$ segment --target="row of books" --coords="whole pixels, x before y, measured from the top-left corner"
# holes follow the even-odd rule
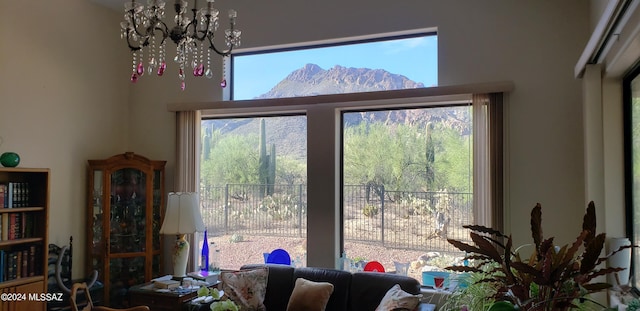
[[[0,250],[0,282],[8,281],[20,278],[33,276],[42,274],[42,266],[38,259],[41,251],[40,247],[35,245],[31,245],[26,248],[18,250]]]
[[[18,212],[16,213],[4,213],[0,214],[0,241],[7,240],[12,240],[24,238],[36,237],[36,229],[37,223],[36,219],[37,215],[29,212]]]
[[[29,206],[29,183],[25,182],[9,182],[0,184],[0,208],[4,208],[25,207]]]

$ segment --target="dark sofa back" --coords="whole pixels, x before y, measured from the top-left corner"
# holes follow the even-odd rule
[[[269,273],[267,281],[267,289],[264,304],[267,310],[286,310],[291,293],[295,284],[294,271],[294,267],[285,265],[273,264],[249,264],[241,267],[241,269],[252,269],[267,266],[269,270]]]
[[[291,266],[275,264],[249,264],[241,267],[241,269],[249,269],[267,266],[269,270],[266,295],[264,303],[267,310],[281,311],[286,309],[297,278],[302,278],[317,282],[330,282],[335,286],[326,308],[327,311],[345,310],[356,311],[374,311],[388,290],[395,284],[399,284],[404,291],[413,294],[420,294],[420,285],[418,281],[410,277],[386,273],[370,272],[359,272],[351,273],[346,271],[324,268],[295,268]]]
[[[407,292],[413,294],[420,294],[420,284],[416,279],[405,276],[387,273],[371,272],[354,272],[351,279],[350,300],[350,304],[348,310],[355,311],[374,311],[388,290],[396,284],[399,284],[402,289]]]
[[[346,271],[324,268],[297,268],[294,272],[294,279],[301,278],[316,282],[328,282],[334,284],[334,289],[327,304],[326,310],[348,310],[352,274]]]

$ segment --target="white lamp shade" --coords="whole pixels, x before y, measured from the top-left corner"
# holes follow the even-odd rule
[[[160,234],[172,234],[176,235],[183,234],[191,234],[195,232],[203,232],[205,228],[199,208],[199,199],[198,193],[190,192],[172,192],[168,194],[167,207],[162,226],[160,230]]]

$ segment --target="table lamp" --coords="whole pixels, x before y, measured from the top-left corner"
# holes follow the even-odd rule
[[[185,237],[186,234],[192,234],[196,232],[203,232],[205,228],[199,208],[198,201],[198,194],[193,192],[172,192],[168,194],[167,207],[160,233],[168,235],[172,234],[177,236],[173,258],[173,273],[174,277],[181,277],[186,276],[186,268],[188,260],[190,247]]]

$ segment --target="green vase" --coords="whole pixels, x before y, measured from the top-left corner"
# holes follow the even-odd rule
[[[19,164],[20,160],[20,158],[18,154],[14,152],[6,152],[1,154],[0,157],[0,164],[5,167],[15,167]]]

